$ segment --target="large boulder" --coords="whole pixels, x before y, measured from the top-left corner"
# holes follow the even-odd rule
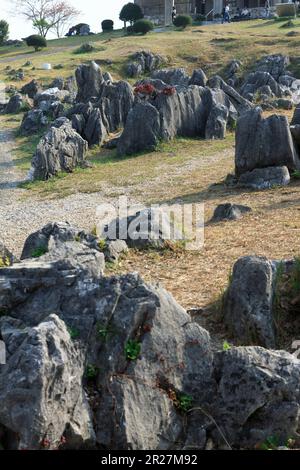
[[[272,438],[275,446],[286,446],[288,439],[298,438],[300,407],[300,393],[299,389],[300,371],[300,361],[294,356],[283,351],[271,351],[258,347],[238,347],[219,353],[215,357],[215,376],[218,382],[218,389],[212,415],[220,427],[213,430],[211,435],[216,445],[228,449],[228,443],[232,448],[247,449],[263,449],[267,442]]]
[[[28,96],[29,98],[34,99],[36,95],[40,92],[41,92],[41,88],[38,82],[34,79],[32,80],[21,88],[20,92],[23,94]]]
[[[103,226],[101,237],[110,240],[125,240],[128,246],[134,248],[164,248],[167,241],[180,241],[184,240],[184,235],[181,230],[177,228],[174,221],[172,222],[169,214],[159,209],[152,208],[148,209],[142,209],[127,217],[113,219],[107,224]]]
[[[254,170],[242,173],[238,179],[237,183],[239,187],[247,188],[251,189],[258,190],[270,189],[277,186],[287,186],[290,182],[290,176],[287,166],[275,166],[273,167],[259,168],[255,168]]]
[[[20,321],[7,317],[1,317],[0,322],[0,328],[1,336],[5,342],[7,351],[7,363],[0,370],[0,422],[9,432],[10,438],[9,449],[19,450],[58,449],[65,441],[69,448],[76,449],[93,444],[95,436],[92,424],[92,419],[85,394],[82,385],[82,378],[84,367],[84,358],[80,351],[74,345],[63,321],[59,319],[56,315],[52,314],[35,327],[28,327]]]
[[[211,109],[206,125],[205,134],[205,139],[224,139],[226,134],[226,129],[229,113],[228,108],[222,104],[218,104]]]
[[[104,81],[102,73],[100,68],[94,61],[89,64],[82,64],[76,69],[75,74],[78,90],[77,96],[76,98],[77,102],[81,102],[86,103],[92,98],[96,98],[99,96],[101,87]]]
[[[237,92],[234,88],[229,85],[218,75],[215,75],[208,80],[207,84],[210,88],[221,89],[226,95],[234,107],[240,115],[252,108],[252,104],[246,99]]]
[[[249,345],[254,344],[263,346],[269,348],[275,348],[275,335],[273,313],[273,309],[274,293],[276,277],[276,265],[265,258],[253,256],[247,256],[239,259],[234,265],[230,283],[224,295],[223,308],[223,318],[226,325],[239,343]]]
[[[235,170],[238,176],[245,172],[250,171],[256,168],[263,168],[273,166],[287,166],[289,170],[300,169],[300,161],[294,145],[287,118],[282,115],[274,115],[264,118],[263,113],[261,108],[257,107],[252,110],[247,112],[240,117],[237,124],[236,135]]]
[[[24,114],[20,128],[20,134],[23,135],[31,135],[39,132],[48,125],[48,120],[42,110],[38,109],[33,109]]]
[[[116,131],[125,125],[128,114],[132,107],[134,102],[134,94],[131,85],[125,81],[120,81],[118,82],[105,82],[101,89],[101,93],[97,102],[97,107],[99,107],[102,115],[103,122],[108,132],[114,132]]]
[[[120,156],[129,154],[128,155],[142,151],[153,151],[159,142],[160,130],[160,116],[158,111],[151,103],[146,102],[144,103],[138,103],[133,107],[128,116],[125,128],[117,144],[117,151]]]
[[[283,89],[273,77],[270,73],[262,71],[257,71],[249,74],[246,79],[241,88],[241,93],[243,97],[249,97],[249,95],[253,95],[260,92],[260,90],[266,86],[269,86],[273,94],[277,97],[282,97],[283,93]]]
[[[72,127],[70,123],[65,123],[60,128],[52,127],[40,141],[32,160],[32,166],[31,175],[33,179],[38,179],[45,180],[57,175],[60,171],[71,172],[78,166],[84,166],[88,144]]]

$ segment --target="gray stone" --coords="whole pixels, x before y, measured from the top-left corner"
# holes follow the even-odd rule
[[[286,69],[290,62],[289,57],[281,54],[274,54],[266,56],[261,59],[256,63],[255,68],[257,71],[266,72],[270,74],[276,81],[279,81],[280,76],[286,74]]]
[[[73,130],[70,123],[66,123],[59,128],[52,127],[40,141],[32,160],[32,179],[38,179],[45,180],[55,175],[61,171],[71,172],[78,166],[84,166],[88,144],[75,130]]]
[[[123,240],[107,240],[103,251],[105,258],[106,261],[111,262],[117,262],[121,255],[123,255],[127,253],[128,249],[127,243]]]
[[[211,222],[218,222],[226,220],[236,220],[240,219],[243,215],[243,214],[251,211],[251,208],[247,206],[229,203],[225,203],[217,206],[212,217]]]
[[[149,51],[140,51],[133,54],[131,58],[131,62],[127,66],[127,72],[128,76],[132,78],[137,77],[143,74],[152,72],[161,66],[167,61],[161,56],[153,53]]]
[[[257,71],[249,74],[241,88],[241,95],[246,98],[249,93],[254,94],[258,92],[261,87],[265,86],[269,86],[273,94],[277,97],[282,97],[283,91],[281,87],[269,72]]]
[[[219,76],[215,75],[208,80],[207,84],[210,88],[214,88],[221,89],[226,95],[234,107],[240,115],[252,108],[251,102],[247,99],[239,94],[234,88],[229,85]]]
[[[189,86],[190,85],[206,86],[207,82],[207,78],[204,72],[201,68],[194,70],[191,78],[189,82]]]
[[[177,68],[171,69],[163,69],[155,71],[151,74],[152,78],[161,80],[165,83],[169,85],[176,86],[174,85],[184,86],[188,87],[190,78],[184,68]]]
[[[295,109],[293,115],[291,123],[291,125],[300,125],[300,106],[298,105]]]
[[[255,344],[269,348],[275,348],[275,334],[273,316],[273,305],[276,274],[275,264],[265,258],[253,256],[247,256],[239,259],[234,265],[230,283],[224,296],[223,303],[223,321],[240,344],[247,345]]]
[[[102,145],[103,141],[107,138],[107,132],[105,127],[103,123],[101,113],[99,109],[95,108],[91,112],[87,121],[85,124],[83,133],[85,139],[89,142],[89,146],[98,145]]]
[[[76,101],[86,103],[92,98],[98,97],[100,93],[101,87],[103,83],[103,76],[100,68],[95,62],[91,62],[89,65],[85,64],[80,65],[76,70],[75,74],[78,90]]]
[[[273,166],[287,166],[289,170],[294,170],[300,167],[300,161],[294,145],[286,116],[274,115],[264,118],[261,108],[257,107],[256,108],[242,115],[237,122],[236,137],[235,170],[238,176],[245,172],[250,171],[256,168],[261,168]]]
[[[229,113],[229,111],[227,107],[221,104],[220,104],[213,107],[210,112],[206,125],[205,134],[205,139],[224,139],[226,134],[226,129]]]
[[[38,94],[41,90],[41,88],[38,82],[34,79],[32,80],[21,88],[20,92],[23,94],[27,95],[29,98],[34,99],[37,93]]]
[[[215,373],[218,380],[218,391],[216,395],[216,400],[212,414],[215,420],[221,427],[223,435],[216,427],[211,434],[215,445],[224,448],[224,435],[232,448],[249,449],[256,449],[263,445],[272,436],[278,440],[279,444],[285,445],[289,438],[298,438],[297,432],[299,425],[299,396],[300,362],[296,357],[283,351],[271,351],[258,347],[238,347],[217,354],[215,358]]]
[[[0,413],[0,423],[9,429],[11,437],[10,448],[16,450],[58,449],[61,444],[62,438],[66,433],[69,448],[77,449],[85,445],[93,443],[95,439],[90,412],[82,386],[82,377],[84,365],[84,359],[79,350],[75,348],[63,321],[53,314],[46,318],[37,326],[29,328],[21,324],[17,325],[12,319],[6,317],[0,318],[0,330],[7,347],[7,364],[0,367],[0,394],[1,398]]]
[[[156,108],[151,104],[146,102],[147,103],[139,103],[134,106],[128,115],[125,128],[117,143],[117,152],[119,156],[128,155],[142,151],[154,151],[159,141],[160,129],[160,115]]]
[[[24,104],[24,102],[22,96],[22,95],[17,93],[10,98],[5,108],[5,113],[10,114],[16,114],[20,112],[21,111]]]
[[[125,240],[129,247],[143,249],[151,247],[154,248],[164,248],[166,241],[180,241],[184,240],[184,235],[181,230],[176,228],[175,224],[171,220],[168,214],[159,209],[149,208],[151,209],[143,209],[138,211],[134,214],[127,217],[114,219],[107,224],[103,229],[101,237],[108,240]]]
[[[251,189],[255,189],[259,190],[270,189],[277,186],[287,186],[290,182],[290,175],[287,166],[271,166],[273,167],[257,168],[248,172],[241,174],[238,179],[238,186]]]
[[[289,99],[280,98],[280,99],[275,100],[274,103],[275,106],[282,109],[289,110],[293,109],[293,101]]]
[[[48,119],[40,109],[33,109],[24,114],[20,128],[20,134],[23,135],[31,135],[39,132],[48,125]]]
[[[60,89],[56,87],[57,88],[50,88],[41,92],[36,94],[34,99],[34,103],[36,107],[40,107],[42,103],[46,103],[49,107],[52,102],[60,101],[63,102],[67,100],[69,93],[67,90],[60,90]]]

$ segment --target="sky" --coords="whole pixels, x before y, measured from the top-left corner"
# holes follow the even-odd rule
[[[92,32],[101,32],[101,22],[105,19],[112,19],[115,23],[115,28],[120,28],[123,24],[119,19],[119,13],[123,5],[127,3],[130,0],[67,0],[82,13],[75,22],[75,24],[79,22],[90,24]],[[0,19],[5,19],[10,24],[10,39],[19,39],[34,33],[34,30],[29,22],[21,16],[17,15],[11,13],[12,7],[12,0],[0,0]],[[49,38],[51,38],[51,34],[49,34]]]

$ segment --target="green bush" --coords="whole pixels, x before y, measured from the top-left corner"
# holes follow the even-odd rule
[[[141,20],[136,21],[133,25],[133,29],[134,33],[140,33],[144,35],[153,30],[154,28],[154,26],[152,22],[148,20],[141,19]]]
[[[112,31],[114,27],[114,22],[112,20],[108,19],[107,20],[103,20],[101,24],[103,32]]]
[[[4,20],[0,20],[0,46],[8,39],[9,31],[9,24]]]
[[[192,25],[192,17],[188,15],[178,15],[174,20],[174,25],[179,28],[185,29],[188,26]]]
[[[83,43],[81,46],[76,49],[75,49],[74,53],[77,54],[90,53],[96,50],[95,48],[92,44],[88,43]]]
[[[34,47],[35,51],[37,51],[43,48],[47,47],[47,42],[45,38],[39,35],[31,35],[25,39],[26,44],[30,47]]]

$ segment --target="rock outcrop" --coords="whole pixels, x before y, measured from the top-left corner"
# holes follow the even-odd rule
[[[52,127],[40,141],[32,160],[32,166],[31,175],[33,179],[38,179],[45,180],[54,176],[61,171],[67,172],[71,172],[78,166],[84,166],[88,144],[72,127],[70,123],[64,123],[60,128]]]
[[[235,170],[238,177],[243,173],[259,168],[286,166],[290,170],[300,169],[300,160],[294,145],[287,118],[282,115],[272,115],[264,119],[261,108],[257,107],[256,108],[242,115],[237,122],[236,136]]]
[[[5,113],[10,114],[15,114],[19,113],[22,109],[24,105],[24,103],[22,95],[17,93],[10,98],[5,108]]]
[[[132,78],[138,77],[146,73],[150,73],[159,68],[167,61],[162,56],[155,54],[149,51],[139,51],[132,55],[131,60],[127,66],[127,75]]]
[[[31,135],[39,132],[48,125],[48,120],[42,110],[38,109],[33,109],[24,114],[20,128],[20,134],[23,135]]]

